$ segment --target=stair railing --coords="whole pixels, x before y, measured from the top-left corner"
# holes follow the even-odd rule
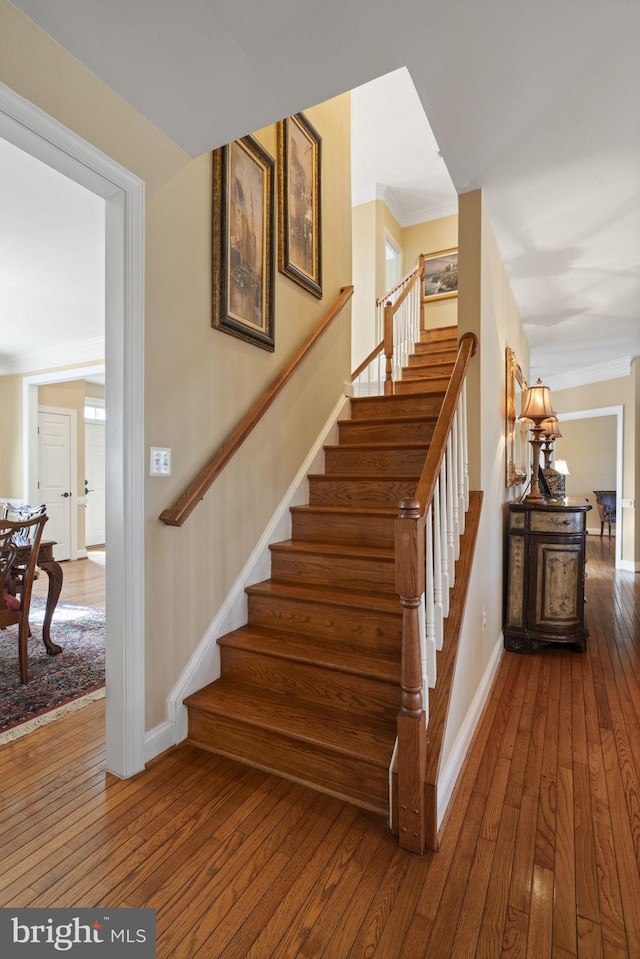
[[[376,302],[375,339],[378,344],[352,375],[355,395],[389,395],[393,393],[393,383],[401,378],[401,372],[420,337],[420,333],[424,327],[424,305],[422,295],[422,278],[424,274],[424,256],[420,256],[418,265]]]
[[[456,361],[414,498],[403,500],[395,527],[396,574],[395,583],[403,610],[401,657],[401,706],[398,718],[398,735],[392,771],[397,777],[397,807],[394,812],[401,847],[420,854],[424,853],[426,837],[425,782],[427,752],[428,688],[436,683],[436,650],[442,649],[444,619],[448,614],[449,591],[454,582],[455,566],[469,502],[467,427],[465,378],[470,359],[477,351],[478,342],[475,334],[467,333],[461,338]]]
[[[350,285],[342,288],[338,297],[322,318],[316,327],[284,367],[249,410],[182,495],[172,506],[161,513],[159,518],[165,525],[178,526],[182,525],[230,460],[253,430],[317,341],[341,312],[353,295],[354,287]]]

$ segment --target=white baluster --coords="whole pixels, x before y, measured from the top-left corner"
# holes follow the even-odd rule
[[[453,514],[453,480],[452,457],[452,438],[450,433],[448,438],[445,457],[446,463],[446,483],[447,509],[446,513],[447,529],[446,539],[449,581],[449,588],[452,588],[455,582],[455,554],[454,537]]]
[[[458,448],[458,463],[457,492],[459,513],[460,535],[464,533],[466,525],[466,516],[464,490],[464,415],[462,402],[460,399],[456,412]]]
[[[449,604],[450,574],[447,537],[447,515],[448,511],[447,496],[446,455],[442,461],[440,472],[440,528],[441,550],[442,588],[442,597],[443,615],[446,619],[449,613]]]
[[[426,523],[425,552],[426,571],[425,590],[426,653],[426,679],[431,687],[435,686],[436,674],[436,633],[435,610],[434,581],[433,517],[432,506],[427,510]]]
[[[451,455],[452,471],[451,488],[453,528],[454,556],[456,560],[460,557],[460,538],[461,532],[460,528],[461,522],[459,513],[458,486],[459,465],[458,448],[458,416],[456,410],[453,421],[451,435]]]
[[[463,425],[463,441],[464,453],[463,457],[464,473],[464,509],[466,513],[469,508],[469,482],[468,459],[468,428],[467,409],[466,386],[466,377],[463,384],[461,399],[462,403]]]
[[[443,624],[444,614],[442,568],[441,512],[440,499],[440,481],[439,476],[435,483],[433,501],[433,535],[434,545],[433,549],[434,557],[433,569],[434,573],[434,610],[436,646],[438,650],[442,649],[443,641]]]

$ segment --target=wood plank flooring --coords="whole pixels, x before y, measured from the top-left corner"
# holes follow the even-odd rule
[[[440,850],[420,858],[399,850],[380,817],[291,783],[186,746],[168,752],[131,781],[121,781],[103,772],[103,703],[94,704],[0,750],[0,906],[151,906],[158,911],[158,957],[246,959],[448,959],[570,959],[638,959],[640,950],[640,579],[630,574],[613,572],[613,541],[589,537],[587,590],[590,639],[586,654],[549,647],[532,657],[504,653],[498,678],[467,761]]]

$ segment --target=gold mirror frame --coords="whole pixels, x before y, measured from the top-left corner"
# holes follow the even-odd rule
[[[526,464],[527,458],[526,438],[527,430],[526,426],[518,421],[518,410],[521,404],[522,396],[527,386],[514,352],[507,346],[506,351],[506,405],[505,418],[506,440],[506,487],[521,485],[526,480],[527,474]]]

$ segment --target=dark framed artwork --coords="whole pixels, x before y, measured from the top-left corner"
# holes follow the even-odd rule
[[[212,253],[212,325],[217,328],[270,351],[274,351],[274,171],[275,161],[253,137],[247,136],[213,152]]]
[[[424,277],[423,298],[425,302],[458,296],[458,249],[451,249],[436,253],[424,255],[425,272]]]
[[[321,138],[304,114],[300,113],[278,123],[278,158],[279,239],[278,270],[317,297],[322,298],[321,203]]]

